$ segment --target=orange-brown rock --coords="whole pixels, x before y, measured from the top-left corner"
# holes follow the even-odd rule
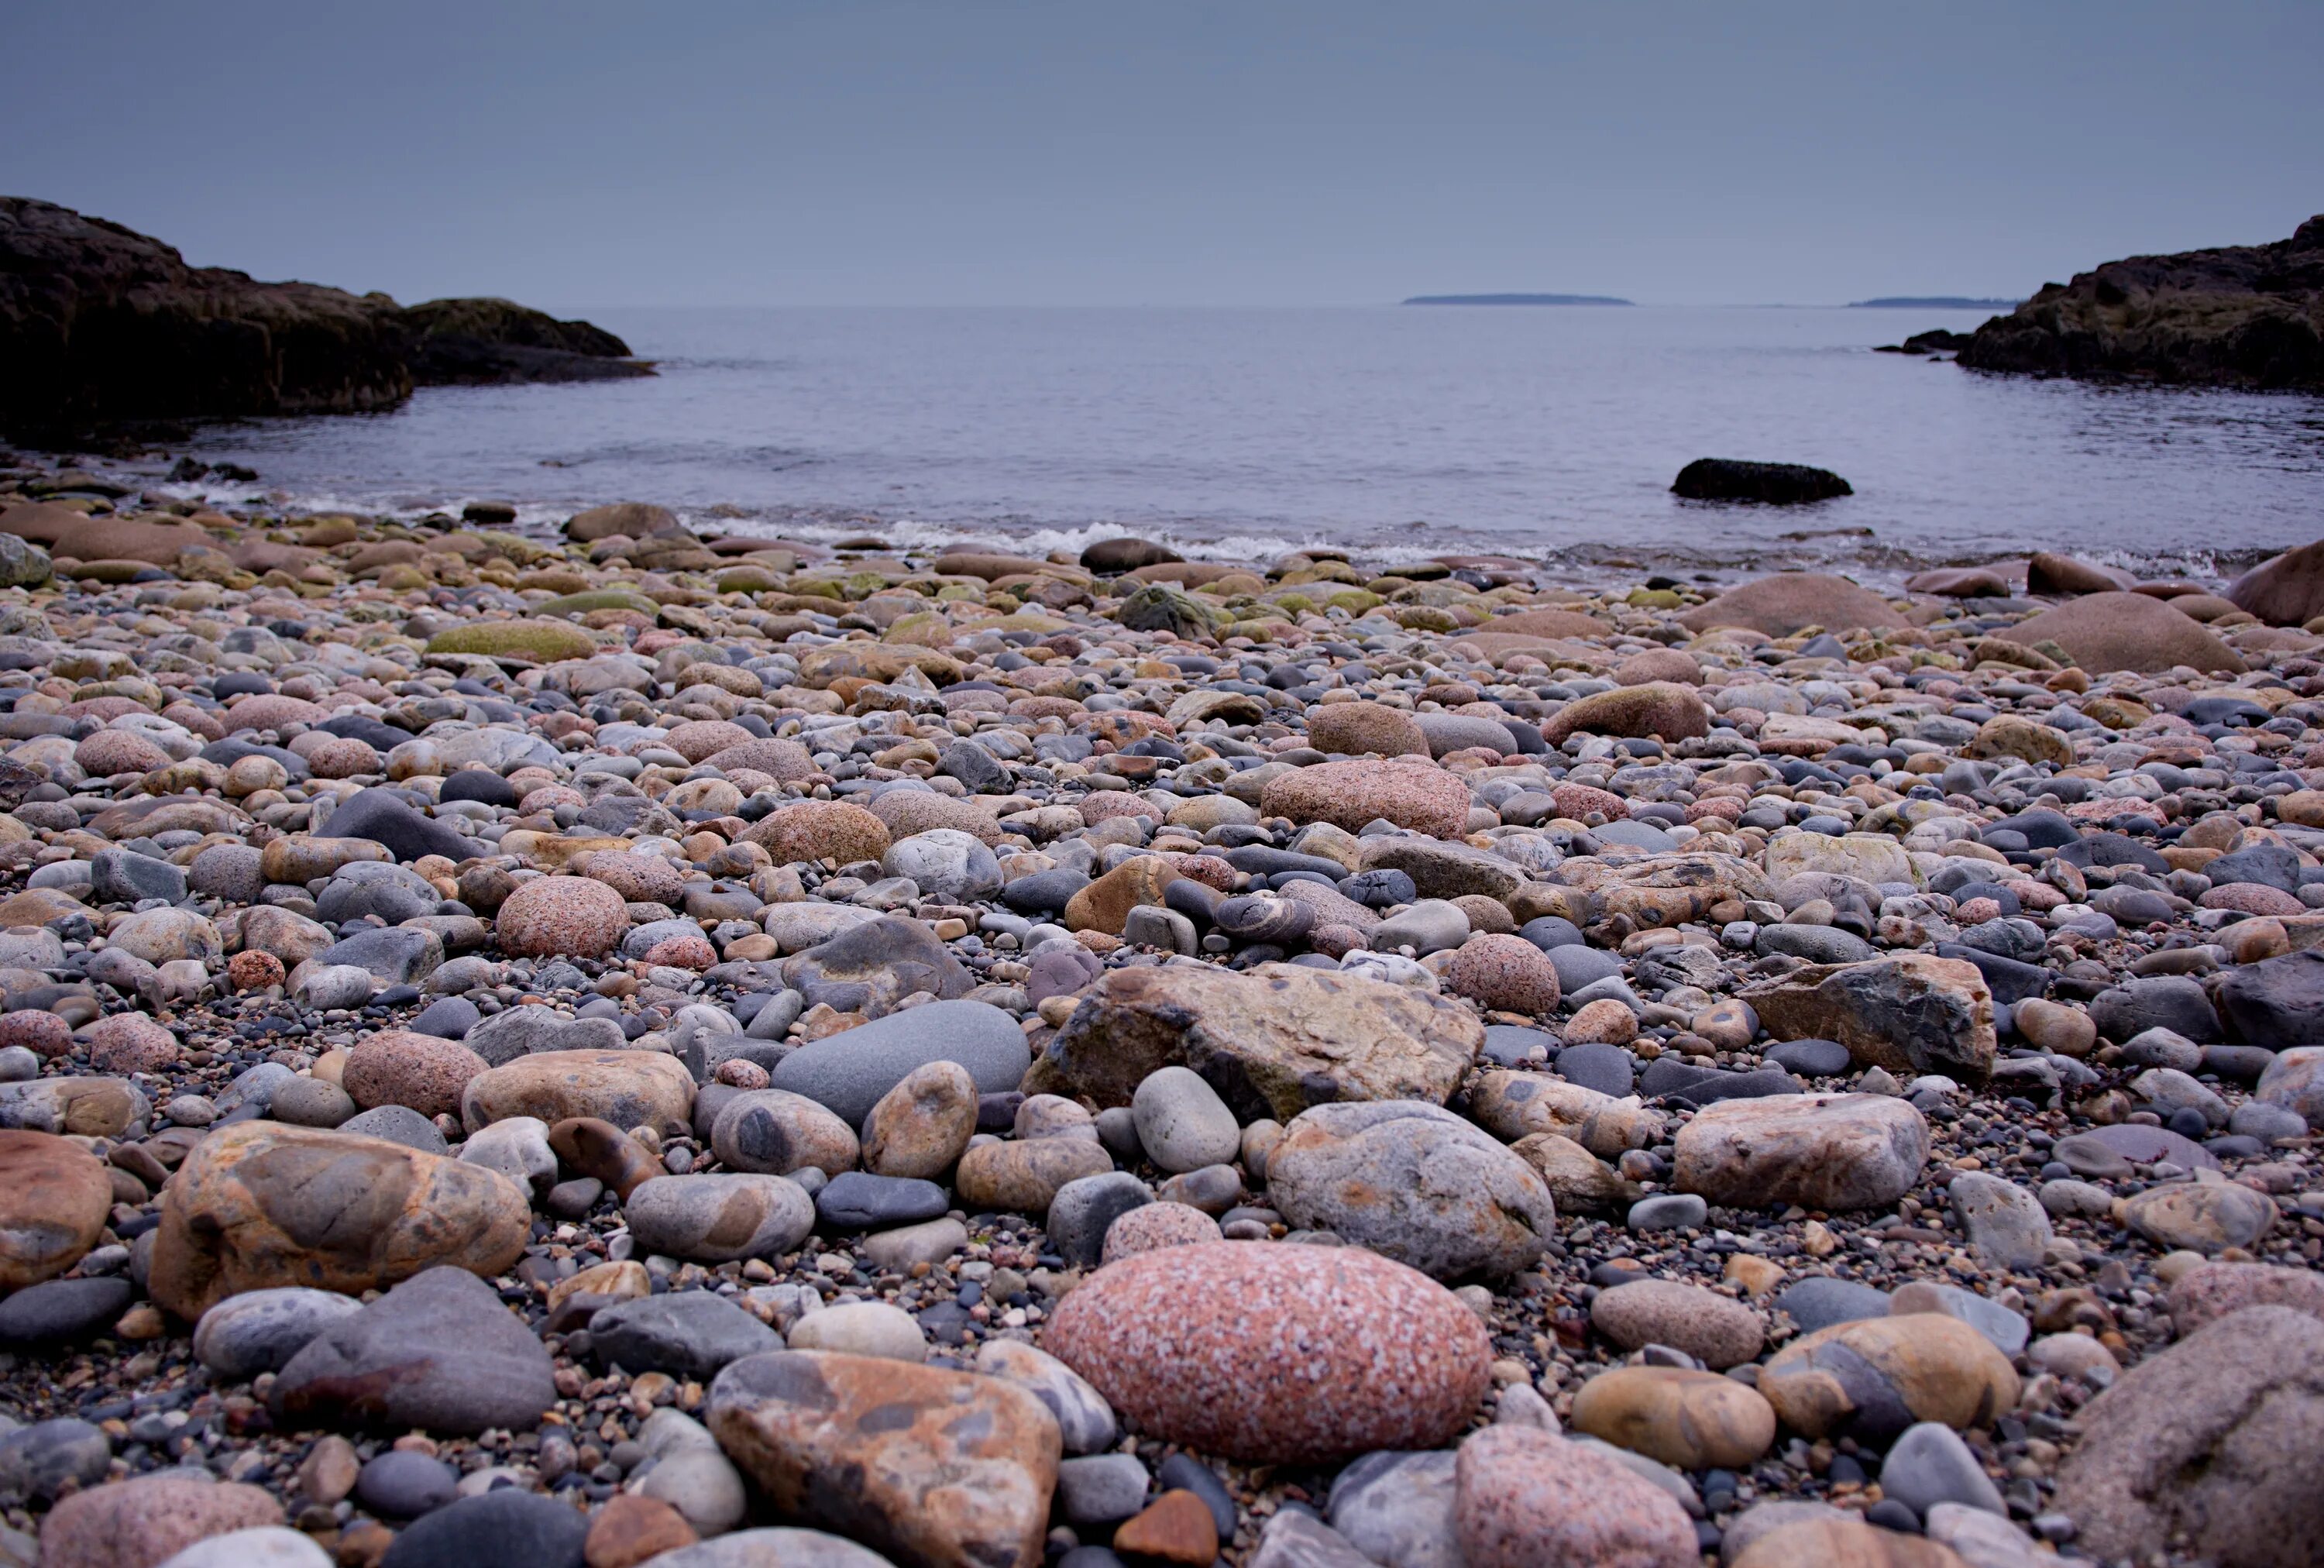
[[[1161,905],[1167,884],[1179,880],[1179,874],[1169,862],[1157,855],[1136,855],[1076,891],[1067,902],[1064,920],[1069,931],[1095,930],[1119,936],[1131,909]]]
[[[14,1291],[65,1272],[91,1249],[106,1224],[113,1199],[113,1187],[106,1167],[82,1147],[61,1137],[38,1131],[0,1130],[0,1291]]]
[[[1757,1387],[1786,1428],[1811,1438],[1847,1435],[1886,1443],[1915,1422],[1938,1421],[1958,1429],[1987,1424],[2016,1403],[2020,1383],[2010,1360],[1969,1323],[1938,1313],[1920,1313],[1838,1324],[1796,1340],[1764,1364]]]
[[[468,1082],[460,1111],[470,1132],[512,1116],[532,1116],[552,1126],[575,1118],[595,1118],[624,1129],[646,1125],[668,1136],[684,1132],[690,1125],[695,1086],[690,1072],[676,1057],[639,1050],[538,1052],[482,1073]]]
[[[683,1515],[668,1502],[641,1494],[618,1494],[610,1499],[593,1519],[583,1547],[586,1568],[632,1568],[657,1556],[694,1544],[700,1537]]]
[[[708,1425],[726,1453],[763,1491],[780,1517],[844,1532],[898,1562],[928,1568],[1032,1568],[1040,1562],[1062,1441],[1056,1417],[1030,1391],[1003,1379],[889,1359],[829,1352],[780,1351],[743,1358],[721,1371],[711,1391]]]
[[[497,1171],[376,1139],[269,1121],[251,1121],[216,1130],[194,1147],[164,1193],[151,1272],[150,1294],[159,1305],[188,1321],[228,1296],[253,1289],[300,1285],[355,1294],[387,1287],[440,1264],[490,1277],[513,1265],[529,1238],[531,1213],[528,1193]]]
[[[1170,1490],[1117,1529],[1111,1545],[1114,1553],[1138,1561],[1168,1565],[1172,1568],[1209,1568],[1219,1554],[1216,1523],[1206,1503],[1192,1490],[1178,1489]]]

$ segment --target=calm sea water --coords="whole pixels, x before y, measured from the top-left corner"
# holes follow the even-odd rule
[[[1459,549],[1498,550],[1587,568],[1642,565],[1701,570],[1821,564],[1877,576],[2052,547],[2153,569],[2213,571],[2324,534],[2324,400],[2002,380],[1870,349],[1925,327],[1972,328],[1982,313],[1773,309],[1388,308],[1367,309],[588,310],[662,367],[656,379],[593,385],[429,390],[392,415],[255,423],[211,429],[196,451],[255,466],[264,485],[296,498],[388,510],[507,498],[546,518],[591,502],[649,499],[728,530],[827,539],[872,531],[901,544],[969,540],[1047,550],[1124,531],[1166,539],[1195,557],[1254,559],[1298,544],[1332,543],[1391,558]],[[1806,462],[1843,473],[1856,495],[1805,510],[1702,506],[1667,493],[1677,469],[1701,455]]]

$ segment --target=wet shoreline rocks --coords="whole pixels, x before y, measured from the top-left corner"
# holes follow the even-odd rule
[[[208,1536],[275,1526],[336,1561],[452,1560],[513,1540],[622,1563],[756,1561],[752,1514],[821,1497],[779,1547],[832,1561],[1252,1562],[1532,1560],[1549,1551],[1762,1561],[1809,1537],[1881,1560],[2023,1561],[2165,1524],[2228,1562],[2269,1550],[2216,1526],[2236,1499],[2305,1495],[2307,1447],[2225,1403],[2190,1437],[2158,1437],[2185,1367],[2254,1344],[2249,1406],[2305,1421],[2305,1342],[2324,1247],[2315,972],[2324,946],[2324,636],[2052,560],[2034,595],[1880,592],[1827,576],[1582,593],[1527,563],[1468,557],[1387,569],[1322,550],[1256,565],[927,554],[715,536],[647,503],[583,512],[565,527],[270,513],[77,490],[54,467],[13,467],[0,523],[54,540],[44,571],[0,593],[0,1516],[66,1557],[166,1484],[267,1503],[184,1515]],[[2142,601],[2093,640],[2050,615],[2109,593]],[[2203,1486],[2156,1486],[2190,1441],[2215,1456]]]

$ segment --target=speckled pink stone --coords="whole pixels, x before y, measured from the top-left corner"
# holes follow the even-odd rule
[[[1488,1388],[1491,1348],[1483,1323],[1444,1287],[1415,1270],[1360,1249],[1224,1241],[1162,1249],[1103,1267],[1060,1304],[1043,1344],[1097,1388],[1118,1411],[1147,1435],[1249,1463],[1322,1463],[1375,1450],[1439,1447],[1461,1429]]]
[[[604,883],[580,877],[553,876],[527,882],[512,892],[497,911],[494,925],[501,949],[511,955],[567,955],[598,958],[610,951],[629,927],[626,904],[620,894]]]
[[[1092,827],[1110,819],[1142,816],[1153,817],[1161,815],[1153,804],[1139,795],[1119,790],[1096,790],[1083,798],[1077,804],[1084,823]]]
[[[330,716],[328,711],[315,704],[280,693],[259,693],[248,696],[230,706],[226,715],[230,733],[254,730],[277,730],[289,724],[309,725],[320,724]]]
[[[790,739],[753,739],[729,746],[703,760],[732,778],[740,770],[762,773],[779,782],[793,782],[806,778],[816,770],[811,754],[802,743]]]
[[[1171,1202],[1148,1203],[1123,1213],[1111,1222],[1104,1235],[1102,1262],[1109,1264],[1158,1250],[1222,1241],[1220,1225],[1210,1215],[1187,1204]]]
[[[741,725],[726,721],[689,721],[670,730],[658,743],[665,745],[694,763],[698,763],[730,748],[743,746],[757,738]]]
[[[24,1010],[0,1016],[0,1048],[22,1047],[46,1059],[69,1053],[72,1044],[70,1028],[60,1016],[45,1011]]]
[[[151,1018],[139,1013],[121,1013],[104,1018],[90,1025],[88,1031],[91,1065],[103,1074],[120,1075],[159,1072],[179,1060],[180,1046],[171,1031]]]
[[[327,779],[344,779],[380,772],[384,766],[383,758],[373,746],[359,739],[345,737],[328,741],[314,748],[307,755],[309,770],[316,777]]]
[[[672,937],[655,944],[643,956],[644,962],[650,966],[663,966],[703,971],[715,966],[718,955],[706,937],[696,935]]]
[[[1551,789],[1557,816],[1579,820],[1585,819],[1590,814],[1599,813],[1609,820],[1627,819],[1628,813],[1625,799],[1605,789],[1574,783],[1559,783]]]
[[[1504,934],[1484,934],[1472,936],[1445,960],[1441,979],[1457,993],[1473,999],[1487,1007],[1535,1015],[1548,1013],[1556,1007],[1561,994],[1555,968],[1545,953],[1520,936]]]
[[[2239,882],[2220,885],[2203,892],[2199,901],[2206,909],[2235,911],[2255,916],[2294,916],[2310,912],[2296,896],[2261,883]]]
[[[1543,1429],[1502,1424],[1477,1433],[1462,1443],[1456,1464],[1455,1530],[1466,1568],[1540,1568],[1545,1564],[1587,1564],[1593,1568],[1693,1568],[1702,1561],[1692,1525],[1674,1499],[1615,1461]]]
[[[173,760],[158,744],[131,731],[105,729],[88,736],[77,745],[73,761],[87,773],[97,779],[129,772],[144,773],[169,767]]]

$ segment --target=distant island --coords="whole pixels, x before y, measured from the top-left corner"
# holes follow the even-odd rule
[[[1488,293],[1421,296],[1412,297],[1400,301],[1405,305],[1499,306],[1576,306],[1631,307],[1634,301],[1614,297],[1552,293]]]
[[[1904,296],[1901,297],[1884,297],[1849,302],[1849,309],[2013,309],[2021,302],[2013,299],[1978,298],[1954,296]]]

